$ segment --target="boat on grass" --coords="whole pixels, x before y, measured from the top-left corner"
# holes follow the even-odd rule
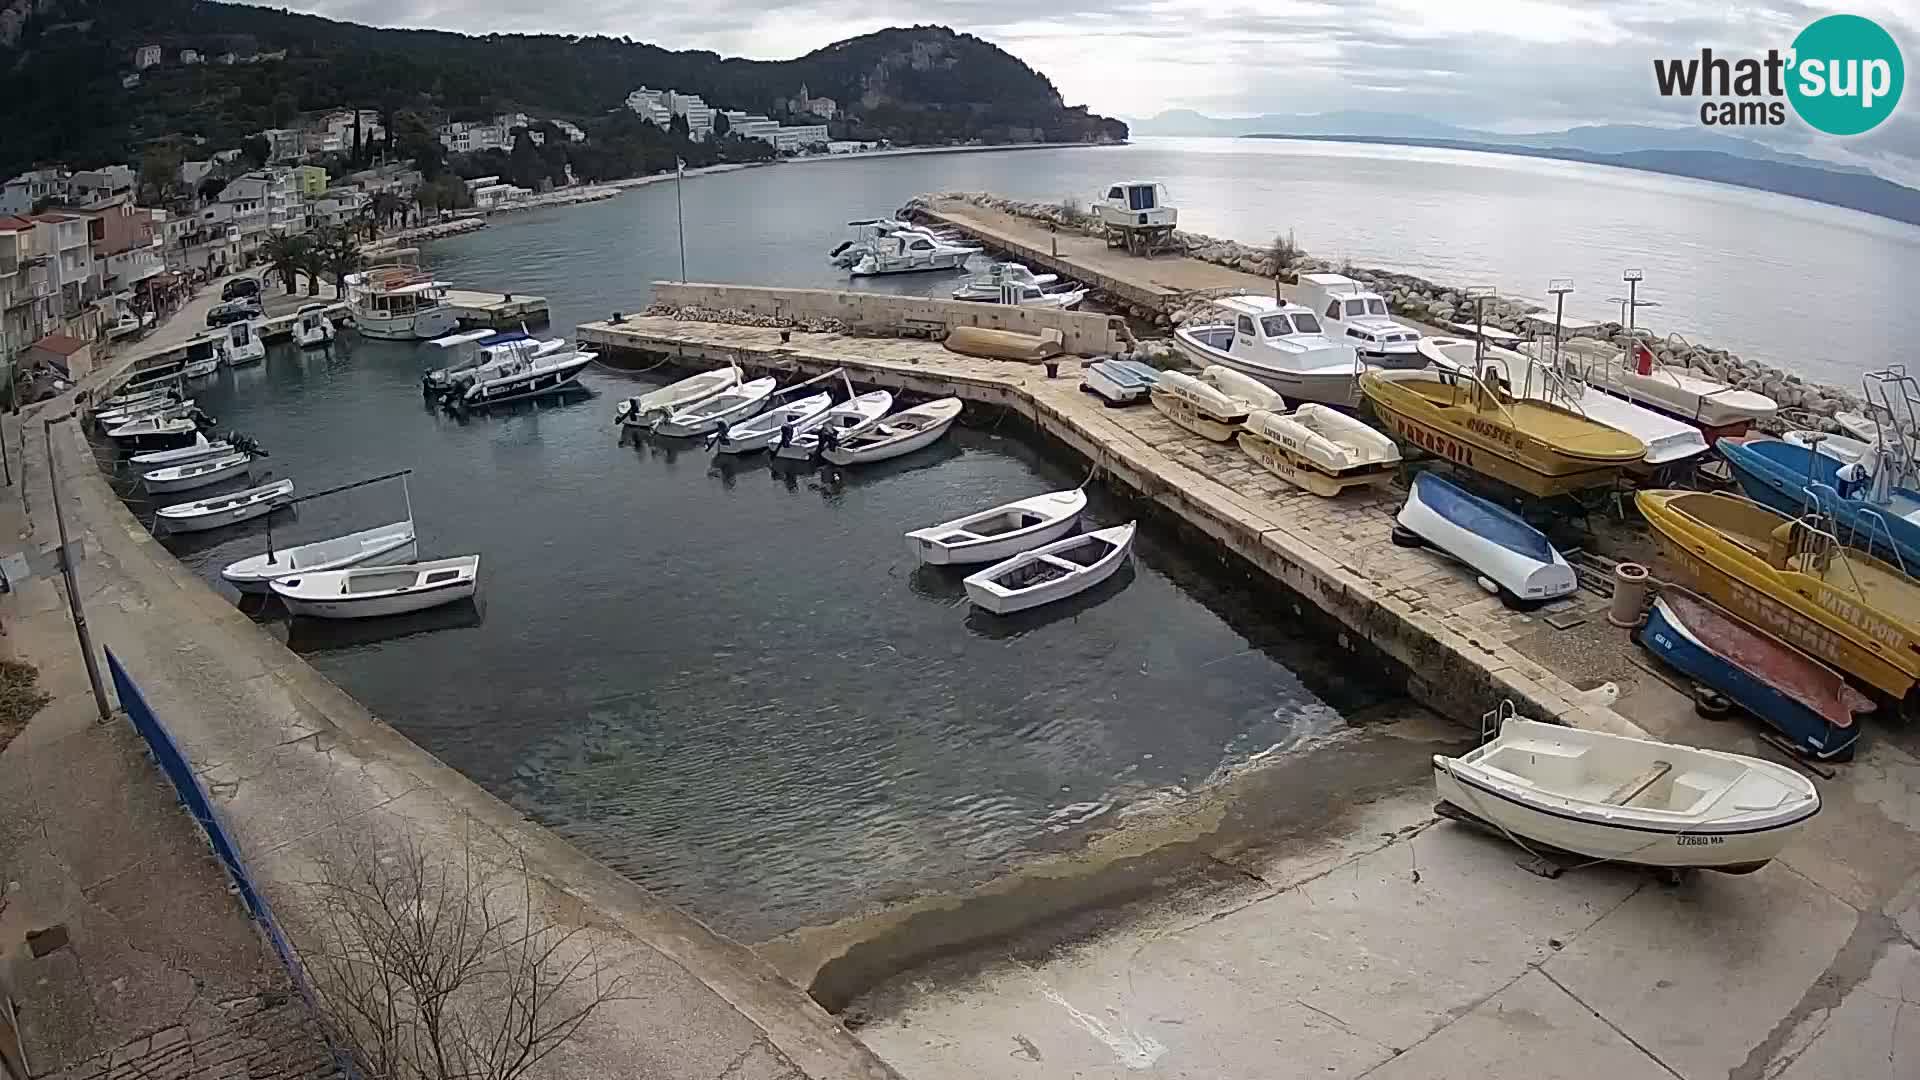
[[[147,491],[154,493],[166,493],[184,491],[212,485],[237,476],[243,476],[249,472],[252,456],[243,452],[234,452],[187,463],[162,467],[145,473],[142,482]]]
[[[1820,810],[1821,798],[1811,782],[1789,767],[1741,755],[1523,720],[1508,720],[1493,740],[1461,757],[1433,756],[1437,794],[1446,804],[1515,838],[1592,859],[1671,869],[1706,869],[1735,874],[1755,872],[1778,855]]]
[[[656,434],[673,437],[691,437],[708,434],[727,424],[739,422],[760,412],[776,389],[777,380],[771,376],[742,384],[737,387],[694,404],[677,409],[658,421],[653,427]]]
[[[1641,644],[1670,666],[1719,693],[1786,736],[1803,755],[1820,760],[1851,760],[1860,732],[1854,714],[1872,711],[1875,703],[1848,684],[1844,676],[1788,644],[1743,621],[1716,605],[1678,590],[1668,590],[1657,598],[1647,623],[1638,631]]]
[[[993,563],[1057,539],[1072,529],[1088,503],[1084,490],[1070,489],[1030,497],[907,533],[911,550],[921,563],[937,565]]]
[[[272,580],[269,587],[292,615],[328,619],[359,619],[411,613],[471,598],[478,589],[479,554],[432,561],[301,573]]]
[[[822,423],[833,403],[831,393],[820,392],[775,407],[738,423],[719,426],[716,448],[720,453],[739,454],[756,452],[780,442],[786,442]]]
[[[1251,412],[1236,437],[1239,447],[1254,461],[1288,482],[1323,497],[1334,497],[1352,487],[1384,485],[1391,478],[1401,458],[1398,448],[1386,437],[1370,427],[1329,407],[1307,402],[1289,414],[1261,409]]]
[[[1313,402],[1344,408],[1357,407],[1361,398],[1355,379],[1365,367],[1354,348],[1327,337],[1316,315],[1304,307],[1257,296],[1232,296],[1213,302],[1221,316],[1215,320],[1191,322],[1174,330],[1175,346],[1198,368],[1221,365],[1251,377],[1294,401]]]
[[[1911,709],[1910,692],[1920,677],[1920,584],[1892,565],[1842,546],[1823,516],[1789,518],[1751,500],[1725,493],[1658,490],[1637,493],[1635,500],[1676,577],[1685,585],[1745,620]]]
[[[380,566],[413,561],[417,556],[418,549],[414,523],[410,519],[378,526],[342,536],[271,550],[230,563],[220,571],[223,579],[243,593],[267,595],[273,581],[299,574],[323,572],[362,566]]]
[[[1195,377],[1174,371],[1161,372],[1149,395],[1155,408],[1178,425],[1204,438],[1218,442],[1232,441],[1236,430],[1248,417],[1249,407],[1245,401],[1230,396]]]
[[[1108,579],[1127,559],[1135,533],[1135,523],[1127,524],[1068,537],[1016,555],[966,577],[963,582],[971,603],[995,614],[1009,614],[1071,597]]]
[[[876,390],[857,395],[828,409],[821,421],[806,431],[781,439],[775,449],[775,456],[782,459],[809,460],[824,447],[838,445],[843,439],[856,437],[877,426],[892,406],[893,396],[890,391]]]
[[[1833,519],[1836,533],[1849,545],[1894,562],[1910,573],[1920,572],[1920,491],[1896,485],[1897,470],[1868,466],[1872,484],[1844,484],[1838,476],[1843,463],[1831,455],[1764,435],[1724,438],[1716,445],[1745,495],[1790,517],[1813,509]]]
[[[1414,479],[1406,501],[1396,518],[1395,542],[1412,547],[1411,539],[1433,547],[1468,566],[1481,577],[1481,583],[1511,607],[1530,606],[1573,593],[1579,587],[1574,570],[1544,535],[1511,510],[1478,496],[1429,471],[1421,471]]]
[[[1615,484],[1625,468],[1642,460],[1647,449],[1640,439],[1548,402],[1514,397],[1468,373],[1438,369],[1368,371],[1359,378],[1360,386],[1378,416],[1402,439],[1436,455],[1535,496],[1546,497]]]
[[[1081,388],[1096,395],[1112,406],[1131,404],[1147,396],[1161,373],[1149,364],[1140,361],[1107,359],[1091,363],[1085,368]]]
[[[264,516],[292,497],[294,486],[292,479],[285,479],[253,488],[162,508],[156,513],[156,521],[165,524],[171,532],[202,531],[248,521]]]
[[[742,373],[737,366],[701,372],[644,394],[626,398],[616,406],[616,422],[628,427],[646,427],[669,414],[717,396],[741,385]]]
[[[905,455],[932,444],[945,435],[962,412],[962,402],[959,398],[949,397],[934,400],[886,417],[874,427],[823,448],[822,457],[831,464],[842,466],[878,462]]]

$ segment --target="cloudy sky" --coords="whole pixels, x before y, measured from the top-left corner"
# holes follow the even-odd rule
[[[939,22],[993,41],[1048,75],[1068,99],[1109,115],[1146,116],[1177,106],[1219,115],[1364,109],[1418,114],[1454,123],[1512,131],[1553,129],[1585,123],[1697,124],[1696,107],[1662,100],[1653,90],[1652,58],[1696,54],[1702,46],[1741,56],[1787,47],[1800,29],[1822,15],[1842,11],[1874,18],[1900,41],[1909,67],[1920,65],[1920,0],[1852,0],[1840,5],[1784,0],[1059,0],[1033,7],[1003,0],[406,0],[274,0],[276,5],[374,25],[442,28],[467,32],[596,33],[764,59],[787,58],[842,38],[889,26]],[[1910,182],[1920,181],[1920,95],[1908,93],[1893,118],[1868,135],[1846,141],[1817,135],[1793,123],[1785,130],[1745,129],[1740,132],[1810,155],[1861,162]]]

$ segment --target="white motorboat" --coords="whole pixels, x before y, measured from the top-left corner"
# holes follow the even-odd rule
[[[1498,595],[1511,606],[1530,605],[1570,594],[1579,587],[1574,570],[1541,532],[1506,508],[1460,488],[1429,470],[1415,476],[1406,502],[1396,517],[1395,542],[1404,546],[1428,544],[1464,564],[1481,577],[1481,586]]]
[[[598,357],[595,352],[574,350],[537,351],[537,347],[520,350],[507,359],[479,366],[466,373],[471,379],[457,400],[469,406],[488,406],[556,393],[576,384],[582,371]]]
[[[1789,767],[1736,754],[1517,719],[1507,721],[1493,740],[1461,757],[1433,756],[1437,794],[1444,802],[1514,838],[1590,858],[1660,868],[1691,868],[1743,874],[1757,870],[1779,854],[1820,810],[1822,800],[1812,782]]]
[[[1361,398],[1357,379],[1364,366],[1354,347],[1327,338],[1316,316],[1306,308],[1257,296],[1232,296],[1213,302],[1225,316],[1223,321],[1185,325],[1175,330],[1175,346],[1200,368],[1218,364],[1254,378],[1294,401],[1315,402],[1345,408],[1356,408]]]
[[[96,417],[102,413],[118,411],[163,400],[168,401],[173,400],[178,394],[170,387],[160,387],[129,393],[124,393],[94,403],[92,410]]]
[[[1333,497],[1352,487],[1381,485],[1390,479],[1402,456],[1391,439],[1361,422],[1320,404],[1308,403],[1287,414],[1261,409],[1250,413],[1237,437],[1238,444],[1249,457],[1283,479],[1322,497]]]
[[[142,483],[150,493],[163,493],[184,491],[211,485],[248,472],[252,458],[250,454],[236,452],[187,463],[163,467],[144,474]]]
[[[719,426],[716,448],[720,453],[743,454],[765,449],[782,439],[788,441],[822,423],[833,404],[831,393],[822,392],[781,404],[738,423]]]
[[[195,419],[186,417],[167,418],[143,418],[114,427],[107,431],[107,436],[123,449],[143,450],[164,449],[189,445],[199,434],[199,426]]]
[[[905,534],[916,557],[922,563],[937,565],[992,563],[1050,542],[1071,530],[1088,503],[1084,490],[1072,489],[1030,497]]]
[[[1772,417],[1779,410],[1776,401],[1760,393],[1740,389],[1690,370],[1659,363],[1650,349],[1642,342],[1635,342],[1629,350],[1592,364],[1582,372],[1587,383],[1701,427],[1707,431],[1711,442],[1723,437],[1744,435],[1754,422]]]
[[[893,396],[889,391],[877,390],[860,394],[827,410],[821,422],[804,432],[796,434],[775,446],[775,456],[783,459],[806,460],[814,456],[822,447],[839,445],[843,440],[856,437],[877,426],[892,406]]]
[[[1126,405],[1147,397],[1159,374],[1159,370],[1143,361],[1109,359],[1092,362],[1085,368],[1082,388],[1100,397],[1110,405]]]
[[[1387,368],[1426,366],[1419,352],[1420,332],[1393,319],[1382,295],[1343,275],[1331,273],[1300,274],[1294,296],[1297,303],[1316,313],[1328,335],[1353,345],[1365,361]]]
[[[148,471],[226,455],[231,453],[237,448],[227,440],[208,441],[203,433],[196,431],[190,444],[182,447],[136,454],[130,458],[130,464],[137,470]]]
[[[225,335],[217,333],[189,343],[182,371],[183,376],[190,379],[206,377],[215,374],[226,358]]]
[[[693,437],[714,432],[724,425],[738,422],[759,413],[776,389],[777,380],[771,376],[751,381],[696,404],[678,409],[657,422],[654,427],[655,434],[674,437]]]
[[[1281,395],[1263,383],[1230,368],[1216,364],[1204,368],[1199,377],[1201,381],[1244,406],[1245,411],[1264,410],[1271,412],[1280,412],[1286,410],[1286,403]]]
[[[95,420],[102,430],[107,431],[141,420],[160,420],[188,416],[195,408],[194,400],[190,398],[178,402],[162,399],[122,409],[96,413]]]
[[[1211,385],[1181,372],[1161,372],[1150,392],[1150,398],[1155,408],[1177,424],[1209,440],[1220,442],[1231,441],[1237,428],[1246,418],[1250,410],[1246,402],[1227,395]]]
[[[854,231],[854,237],[834,249],[829,256],[834,265],[846,268],[852,276],[864,276],[959,269],[973,255],[981,253],[980,247],[954,243],[936,236],[929,230],[898,221],[874,219],[848,223]]]
[[[1781,436],[1783,441],[1796,446],[1816,448],[1818,453],[1843,464],[1860,464],[1871,474],[1876,462],[1875,444],[1846,436],[1798,429],[1784,432]]]
[[[1555,368],[1524,353],[1463,338],[1435,337],[1419,340],[1417,350],[1435,366],[1471,373],[1493,368],[1513,396],[1544,401],[1640,439],[1648,447],[1642,461],[1650,469],[1684,461],[1708,452],[1709,444],[1700,428],[1593,387],[1569,370]]]
[[[293,495],[294,485],[291,479],[282,480],[240,491],[161,508],[155,519],[174,532],[201,531],[252,520],[270,512]]]
[[[1883,430],[1897,438],[1897,433],[1891,427],[1884,429],[1880,423],[1861,413],[1843,410],[1833,414],[1833,421],[1851,437],[1868,444],[1877,443],[1882,438]]]
[[[536,339],[524,331],[477,330],[441,336],[423,344],[432,351],[435,366],[422,375],[423,393],[429,397],[457,396],[473,383],[483,369],[490,371],[513,359],[545,356],[567,350],[568,342],[563,339]]]
[[[347,276],[349,314],[356,332],[366,337],[393,340],[427,340],[447,334],[458,327],[458,316],[447,304],[448,283],[434,280],[417,267],[404,265],[377,268]]]
[[[311,571],[272,580],[268,586],[292,615],[320,618],[349,619],[406,614],[471,598],[477,590],[480,556],[471,555],[439,560],[373,567],[356,567],[327,571]]]
[[[261,331],[264,325],[263,320],[249,319],[231,323],[224,329],[226,361],[230,367],[240,367],[263,362],[266,355],[265,343],[261,336]]]
[[[624,399],[616,408],[615,421],[629,427],[646,427],[663,416],[714,397],[733,389],[742,383],[742,374],[738,366],[701,372],[644,394]]]
[[[325,305],[307,303],[298,309],[293,326],[293,336],[297,345],[302,348],[323,346],[331,343],[335,335],[335,328],[327,315]]]
[[[409,562],[417,558],[418,549],[414,524],[411,519],[378,526],[350,534],[260,553],[229,564],[221,572],[223,579],[243,593],[267,594],[273,581],[298,574],[331,571],[363,566],[381,566]]]
[[[996,262],[952,291],[951,296],[955,300],[1023,306],[1046,307],[1070,310],[1078,306],[1088,294],[1087,288],[1071,285],[1059,285],[1057,274],[1036,275],[1023,264],[1015,262]]]
[[[997,615],[1018,612],[1076,595],[1111,577],[1127,559],[1135,532],[1135,523],[1068,537],[1011,557],[963,579],[970,602]]]
[[[935,400],[886,417],[876,426],[823,449],[822,458],[835,465],[866,464],[902,456],[931,444],[943,436],[963,411],[961,399],[950,397]]]

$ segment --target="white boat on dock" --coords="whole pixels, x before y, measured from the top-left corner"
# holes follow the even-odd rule
[[[1150,392],[1150,399],[1156,409],[1180,426],[1212,441],[1229,442],[1250,411],[1248,404],[1242,400],[1229,396],[1211,385],[1181,372],[1161,372]]]
[[[1127,560],[1136,529],[1134,522],[1062,539],[1014,556],[964,578],[964,586],[971,603],[995,614],[1010,614],[1074,596],[1110,578]]]
[[[922,563],[937,565],[992,563],[1053,541],[1072,529],[1088,502],[1082,489],[1071,489],[1029,497],[906,534],[915,557]]]
[[[387,616],[415,612],[471,598],[478,589],[479,554],[439,560],[394,565],[305,572],[272,580],[268,586],[292,615],[326,619],[352,619]]]
[[[719,427],[716,448],[719,453],[744,454],[765,449],[782,439],[788,441],[822,423],[833,402],[831,393],[821,392],[780,405],[735,424]]]
[[[960,398],[950,397],[928,402],[886,417],[875,427],[822,449],[822,457],[831,464],[844,466],[877,462],[905,455],[929,445],[945,435],[963,410]]]
[[[1300,274],[1294,296],[1296,302],[1317,314],[1325,333],[1354,347],[1366,362],[1387,368],[1426,366],[1419,352],[1420,332],[1393,319],[1382,295],[1343,275],[1334,273]]]
[[[1289,414],[1262,409],[1251,412],[1237,435],[1238,446],[1254,461],[1290,483],[1323,497],[1334,497],[1352,487],[1385,485],[1402,457],[1393,441],[1374,429],[1327,406],[1307,402]]]
[[[615,421],[627,427],[647,427],[661,417],[717,396],[742,384],[742,373],[738,366],[731,366],[699,373],[646,393],[624,399],[616,408]]]
[[[757,414],[776,390],[777,380],[772,377],[764,377],[746,383],[715,396],[672,412],[653,426],[655,434],[672,437],[694,437],[711,433],[728,424],[739,422]]]
[[[1394,542],[1402,546],[1429,545],[1469,567],[1481,580],[1482,587],[1498,594],[1510,607],[1526,607],[1573,593],[1579,588],[1575,571],[1542,533],[1510,510],[1466,490],[1429,470],[1420,472],[1412,482],[1406,502],[1397,515]]]
[[[1222,365],[1212,365],[1202,369],[1199,380],[1241,404],[1248,413],[1257,410],[1280,412],[1287,408],[1283,396],[1258,380]]]
[[[378,526],[346,535],[278,549],[241,559],[226,566],[221,572],[223,579],[243,593],[267,594],[273,581],[299,574],[330,571],[362,566],[380,566],[410,562],[417,557],[418,550],[414,522],[410,519]]]
[[[144,474],[142,484],[151,493],[168,493],[190,490],[218,483],[233,477],[247,475],[253,456],[243,452],[235,452],[188,463],[162,467]]]
[[[1130,404],[1148,396],[1160,372],[1145,361],[1106,359],[1093,362],[1084,369],[1082,389],[1094,394],[1111,406]]]
[[[838,445],[843,439],[856,437],[877,426],[892,406],[893,396],[890,391],[876,390],[860,394],[827,410],[821,421],[809,430],[795,435],[775,447],[775,456],[782,459],[805,460],[812,458],[822,447]]]
[[[1221,365],[1251,377],[1293,401],[1314,402],[1344,408],[1356,408],[1361,399],[1357,376],[1366,368],[1354,347],[1327,338],[1316,315],[1306,308],[1258,296],[1230,296],[1213,302],[1225,317],[1219,322],[1189,323],[1174,330],[1175,346],[1197,367]]]
[[[167,525],[170,532],[202,531],[248,521],[263,516],[292,497],[294,486],[292,479],[283,479],[262,486],[162,508],[156,513],[156,521]]]
[[[1757,392],[1737,388],[1699,372],[1660,363],[1644,342],[1634,342],[1630,349],[1586,366],[1581,373],[1586,383],[1705,429],[1709,441],[1745,434],[1754,422],[1770,418],[1779,410],[1775,400]]]
[[[300,348],[321,347],[331,343],[335,335],[335,329],[324,305],[307,303],[298,309],[292,328],[294,341]]]
[[[1507,721],[1493,740],[1461,757],[1433,756],[1436,792],[1446,804],[1508,836],[1588,858],[1660,868],[1750,873],[1775,858],[1821,809],[1820,795],[1810,780],[1784,765],[1729,753],[1516,719]]]

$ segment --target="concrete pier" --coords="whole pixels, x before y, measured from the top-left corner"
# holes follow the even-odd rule
[[[543,324],[549,320],[548,300],[544,297],[520,294],[458,289],[448,289],[447,304],[458,314],[462,326],[472,328],[511,329],[522,323]]]

